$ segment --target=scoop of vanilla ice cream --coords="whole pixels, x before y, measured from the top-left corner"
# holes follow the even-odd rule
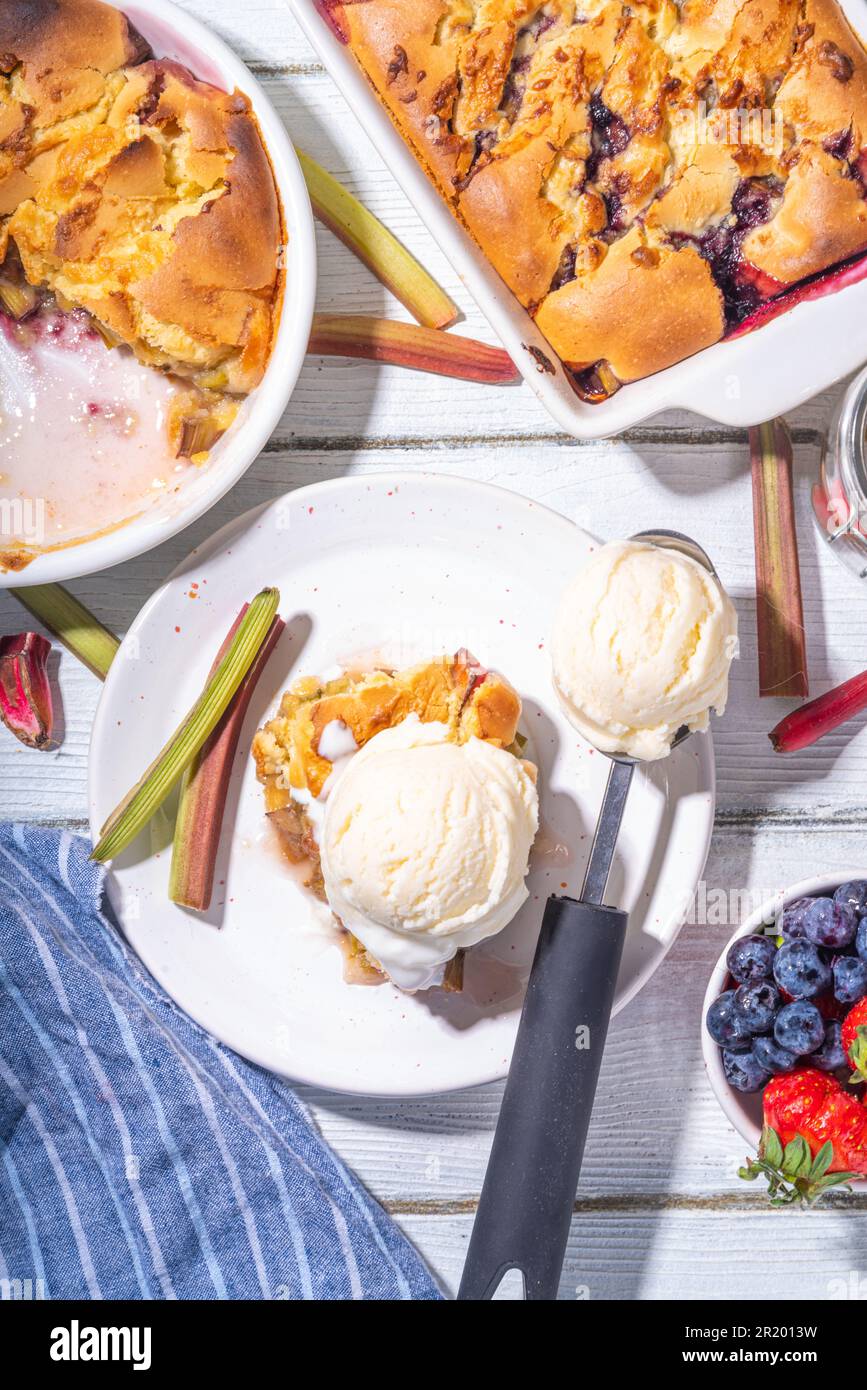
[[[598,748],[648,761],[665,757],[679,728],[707,729],[711,708],[721,715],[726,705],[729,667],[736,648],[737,617],[733,604],[714,576],[693,559],[677,551],[638,541],[612,542],[598,550],[565,591],[556,616],[552,637],[553,682],[565,712],[573,726]]]
[[[395,727],[377,734],[350,760],[328,796],[320,849],[325,888],[332,910],[402,989],[423,989],[441,981],[443,966],[458,952],[498,932],[509,923],[529,894],[525,884],[529,854],[538,824],[538,797],[534,781],[518,758],[475,737],[460,745],[449,740],[443,723],[422,723],[413,715]]]

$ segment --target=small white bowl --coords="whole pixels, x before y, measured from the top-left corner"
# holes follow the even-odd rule
[[[831,895],[841,885],[852,880],[867,880],[867,868],[854,868],[847,871],[801,880],[763,903],[732,936],[721,953],[710,979],[702,1007],[701,1030],[704,1064],[711,1087],[727,1118],[752,1149],[758,1147],[762,1126],[762,1093],[748,1094],[739,1092],[729,1084],[724,1073],[721,1050],[708,1033],[704,1022],[711,1003],[726,989],[729,976],[726,960],[729,949],[741,937],[756,933],[761,934],[767,926],[771,925],[785,906],[801,897]]]
[[[0,589],[61,581],[102,570],[152,549],[200,517],[236,483],[256,459],[278,423],[288,403],[304,361],[311,328],[316,286],[316,243],[311,207],[301,168],[290,139],[271,102],[250,72],[222,41],[197,20],[167,0],[105,0],[124,13],[150,43],[157,57],[169,57],[188,67],[196,77],[229,91],[237,88],[249,98],[270,159],[282,208],[285,228],[285,288],[281,319],[265,376],[260,384],[245,400],[232,426],[213,451],[207,467],[187,482],[178,494],[107,534],[38,555],[22,572],[0,574]]]

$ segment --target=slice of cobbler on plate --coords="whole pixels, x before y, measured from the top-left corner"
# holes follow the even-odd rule
[[[521,698],[503,677],[482,667],[464,650],[402,671],[381,670],[344,674],[331,681],[302,677],[283,696],[278,714],[256,734],[252,749],[268,815],[291,862],[306,865],[306,886],[329,905],[344,933],[345,978],[352,983],[381,983],[388,978],[401,989],[461,989],[463,951],[504,929],[527,898],[528,857],[538,825],[537,768],[522,757]]]

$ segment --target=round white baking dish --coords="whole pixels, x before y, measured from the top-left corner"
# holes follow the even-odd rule
[[[41,553],[21,572],[0,574],[0,589],[61,581],[102,570],[148,551],[193,522],[217,502],[249,468],[273,432],[286,407],[302,367],[311,328],[316,282],[316,249],[312,213],[304,179],[290,139],[271,102],[250,72],[222,41],[197,20],[166,0],[132,0],[132,4],[105,0],[122,10],[151,44],[157,56],[173,58],[188,67],[198,78],[230,91],[236,88],[249,97],[271,162],[282,206],[285,228],[285,293],[281,320],[267,371],[261,383],[245,400],[232,427],[214,449],[207,465],[172,498],[136,517],[114,531],[74,545]]]

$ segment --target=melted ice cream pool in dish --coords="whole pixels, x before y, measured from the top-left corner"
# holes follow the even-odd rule
[[[2,544],[19,543],[37,549],[69,544],[124,523],[178,489],[197,466],[175,456],[167,434],[167,413],[178,388],[172,379],[142,364],[126,348],[108,349],[85,315],[46,306],[20,324],[0,312],[0,489]]]

